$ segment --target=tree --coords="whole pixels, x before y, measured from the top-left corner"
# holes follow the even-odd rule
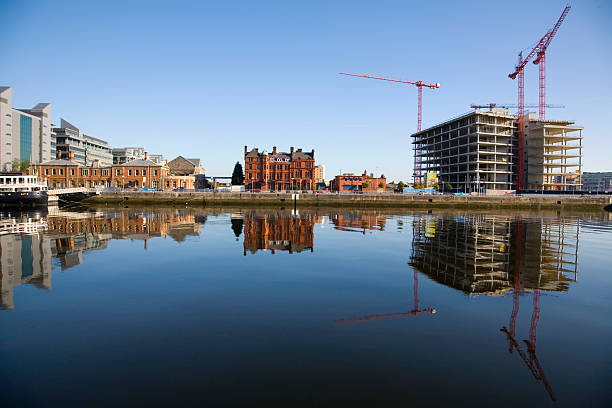
[[[453,190],[453,186],[449,183],[446,183],[445,186],[445,190],[447,191],[451,191]]]
[[[29,160],[25,159],[23,160],[22,160],[20,164],[20,169],[18,169],[22,172],[28,172],[30,164]]]
[[[369,185],[369,183],[368,182],[364,182],[362,185],[362,190],[364,190],[368,189]]]
[[[11,165],[11,170],[14,171],[19,171],[20,169],[20,160],[16,158],[12,160]]]
[[[237,241],[243,230],[244,219],[240,218],[235,218],[237,219],[232,218],[231,221],[231,225]]]
[[[240,163],[241,162],[236,162],[233,172],[231,182],[232,185],[243,185],[244,183],[244,176],[242,167]]]
[[[386,185],[382,182],[379,182],[378,187],[379,189],[383,189],[385,186]]]
[[[397,191],[399,192],[403,192],[404,187],[405,189],[405,184],[401,181],[400,181],[397,186]]]
[[[439,191],[440,187],[438,184],[439,183],[434,183],[433,186],[432,186],[435,191]]]

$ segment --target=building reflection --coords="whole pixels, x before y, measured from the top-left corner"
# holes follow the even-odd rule
[[[44,213],[0,213],[0,309],[14,309],[13,287],[23,284],[31,284],[39,288],[51,289],[52,259],[58,259],[62,271],[83,263],[83,253],[94,250],[105,249],[111,239],[141,240],[145,250],[150,239],[168,236],[178,242],[183,242],[188,236],[199,236],[202,226],[206,221],[206,216],[179,213],[175,210],[154,210],[148,212],[124,210],[101,213],[88,213],[63,211],[56,208]]]
[[[249,252],[254,255],[258,250],[269,251],[273,254],[277,251],[286,251],[291,254],[306,251],[313,252],[314,230],[314,225],[317,221],[317,216],[311,213],[301,214],[282,211],[272,212],[254,212],[244,212],[243,217],[244,238],[243,249],[244,256]],[[232,228],[236,234],[238,223],[232,220]]]
[[[540,313],[539,302],[541,291],[556,292],[568,291],[571,283],[577,281],[577,270],[580,221],[575,219],[544,217],[525,219],[483,215],[472,215],[459,217],[426,217],[416,218],[413,225],[413,238],[411,264],[414,268],[438,282],[471,295],[497,296],[511,294],[514,301],[508,325],[503,325],[500,331],[504,333],[508,341],[510,354],[516,353],[536,380],[542,383],[551,400],[555,401],[555,396],[536,354],[536,334]],[[517,341],[516,325],[521,295],[533,297],[533,306],[528,339]]]
[[[343,231],[356,232],[360,232],[364,234],[369,230],[383,231],[385,227],[386,219],[384,215],[373,214],[360,212],[347,212],[345,213],[339,213],[330,215],[330,219],[333,224],[335,229]]]
[[[414,220],[411,265],[437,282],[462,291],[467,294],[502,295],[508,291],[516,289],[517,281],[519,290],[568,291],[569,283],[577,280],[577,268],[579,221],[572,219],[544,218],[529,218],[527,222],[520,219],[500,216],[474,215],[453,218],[426,216]]]

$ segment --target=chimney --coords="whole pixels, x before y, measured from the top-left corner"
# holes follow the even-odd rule
[[[294,148],[292,145],[290,149],[291,154],[295,153],[294,152]]]
[[[247,147],[245,144],[244,149],[245,156],[247,153]]]
[[[56,157],[57,159],[61,159],[61,152],[62,151],[58,150],[56,152]]]
[[[302,148],[298,148],[300,149],[297,149],[297,152],[302,152]]]
[[[146,151],[144,154],[144,160],[148,160],[148,154]]]
[[[69,159],[70,161],[74,161],[74,152],[70,152],[69,155]]]
[[[277,148],[275,147],[277,146],[273,146],[273,150],[272,154],[275,155],[276,155]]]
[[[315,151],[316,150],[312,149],[312,156],[314,160],[314,155]]]

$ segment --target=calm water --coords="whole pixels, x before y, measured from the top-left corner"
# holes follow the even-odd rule
[[[575,216],[444,212],[439,213],[330,211],[215,211],[184,209],[125,209],[96,211],[54,211],[47,213],[2,213],[0,224],[1,307],[0,316],[0,402],[5,406],[222,406],[226,405],[309,406],[612,406],[612,221],[607,214]]]

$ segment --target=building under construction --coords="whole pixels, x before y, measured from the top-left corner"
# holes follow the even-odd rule
[[[449,184],[454,192],[501,192],[517,189],[519,152],[518,117],[510,114],[509,109],[491,109],[487,112],[473,111],[413,134],[415,165],[414,179],[417,184],[425,182],[426,174],[432,172],[438,174],[438,183],[441,188]],[[523,149],[524,170],[522,176],[528,189],[545,190],[579,190],[581,185],[582,157],[582,128],[569,121],[537,120],[533,114],[525,118],[525,133]]]

